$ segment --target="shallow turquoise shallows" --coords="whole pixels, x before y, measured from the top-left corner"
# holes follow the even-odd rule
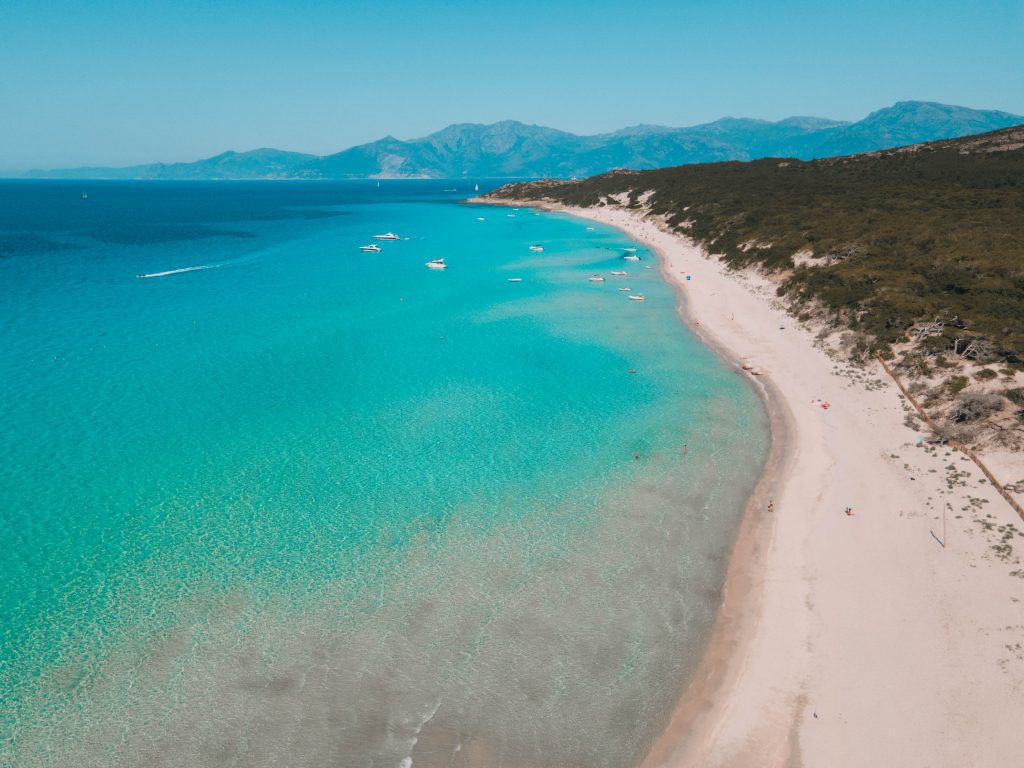
[[[639,262],[623,261],[624,235],[570,217],[462,204],[470,185],[426,181],[335,183],[0,183],[0,765],[33,766],[627,766],[642,754],[666,720],[702,648],[717,605],[726,555],[769,444],[765,415],[749,386],[688,333],[675,316],[675,298],[644,247]],[[358,249],[388,230],[401,236],[373,254]],[[449,269],[429,270],[424,263],[442,256]]]

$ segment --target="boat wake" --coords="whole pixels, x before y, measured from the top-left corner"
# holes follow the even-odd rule
[[[182,273],[216,268],[222,266],[219,264],[211,264],[209,265],[200,265],[153,273],[142,273],[136,276],[141,279],[162,277]]]

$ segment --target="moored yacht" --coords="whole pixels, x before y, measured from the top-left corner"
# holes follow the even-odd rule
[[[359,247],[360,250],[364,252],[373,252],[375,253],[383,251],[380,246],[375,244],[370,244],[368,245],[364,245]]]
[[[594,275],[590,277],[587,279],[591,282],[604,282],[605,278],[599,275]]]
[[[374,235],[372,239],[379,240],[388,240],[386,241],[400,240],[401,238],[392,232],[388,232],[382,235]]]
[[[545,248],[541,245],[530,245],[528,250],[535,252],[543,252]]]
[[[628,298],[633,301],[644,301],[646,297],[642,294],[631,294]]]
[[[624,271],[611,271],[610,274],[617,277],[625,276],[628,274]]]
[[[438,270],[442,270],[447,268],[444,258],[439,258],[426,262],[425,264],[428,268]]]
[[[640,261],[640,257],[633,253],[628,253],[622,256],[623,259],[629,261],[636,262]]]

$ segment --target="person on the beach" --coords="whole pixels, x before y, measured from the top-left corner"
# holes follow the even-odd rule
[[[688,452],[688,445],[684,444],[683,450],[683,454],[684,458],[687,454]]]
[[[845,513],[848,517],[853,515],[852,507],[848,505],[845,509]]]
[[[639,461],[639,452],[637,451],[635,451],[635,460]]]

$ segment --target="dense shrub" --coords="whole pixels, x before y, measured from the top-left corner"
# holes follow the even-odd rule
[[[992,394],[962,394],[956,400],[947,415],[948,419],[955,423],[971,423],[1000,411],[1004,403],[1000,396]]]

